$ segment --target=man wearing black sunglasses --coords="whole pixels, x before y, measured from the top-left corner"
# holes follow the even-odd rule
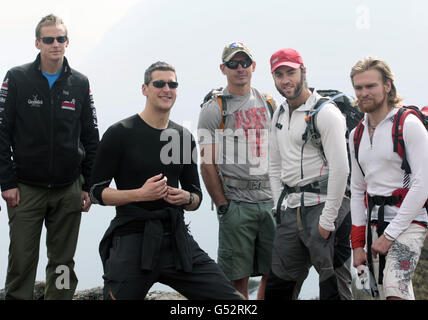
[[[103,136],[95,161],[92,179],[94,186],[90,194],[95,204],[116,206],[116,216],[112,221],[100,244],[100,251],[104,269],[104,299],[144,299],[147,293],[154,283],[160,282],[170,286],[190,299],[242,299],[230,283],[216,263],[200,248],[189,232],[184,222],[184,210],[191,211],[197,210],[202,199],[195,150],[197,145],[189,131],[169,119],[170,112],[176,99],[178,85],[174,67],[164,62],[153,63],[146,71],[142,92],[147,100],[143,111],[120,121],[110,127]],[[115,180],[116,188],[110,188],[111,179]]]
[[[6,299],[32,299],[38,261],[40,236],[44,222],[46,227],[46,242],[49,261],[46,270],[46,280],[45,299],[72,299],[77,283],[77,278],[74,269],[74,258],[80,225],[82,211],[87,212],[91,205],[88,193],[90,188],[89,182],[91,169],[99,140],[96,113],[87,77],[70,67],[64,55],[69,42],[66,27],[61,19],[51,14],[41,19],[36,28],[35,46],[40,52],[34,62],[13,68],[7,72],[0,91],[0,181],[3,199],[7,202],[10,231],[9,261],[5,287],[6,291]]]
[[[269,106],[273,109],[275,103],[269,104],[265,95],[251,87],[251,80],[256,64],[248,47],[239,41],[226,46],[223,51],[220,69],[227,79],[227,87],[216,94],[203,105],[199,118],[198,130],[202,161],[201,172],[206,187],[217,208],[219,224],[219,238],[218,263],[234,286],[248,299],[248,281],[250,276],[262,276],[257,298],[264,299],[264,289],[271,262],[271,252],[275,230],[275,223],[271,213],[273,206],[267,170],[267,135],[270,125],[271,114]],[[218,133],[221,138],[217,142]]]

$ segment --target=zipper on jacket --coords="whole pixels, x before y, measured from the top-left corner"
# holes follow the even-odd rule
[[[49,160],[49,182],[48,187],[51,188],[52,186],[51,182],[53,181],[53,177],[54,177],[53,171],[54,145],[54,105],[53,90],[53,86],[51,90],[50,88],[50,144],[49,153],[50,151]]]

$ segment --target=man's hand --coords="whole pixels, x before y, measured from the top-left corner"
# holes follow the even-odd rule
[[[147,180],[142,187],[137,190],[137,197],[136,201],[153,201],[161,199],[166,197],[168,193],[167,178],[166,176],[162,178],[163,174],[159,174],[152,177]]]
[[[20,193],[18,188],[14,188],[2,192],[2,198],[4,199],[8,206],[13,207],[18,206],[20,201]]]
[[[167,196],[163,199],[167,202],[174,205],[178,206],[182,205],[186,205],[189,203],[190,197],[190,192],[189,192],[185,190],[172,187],[168,186],[168,189]]]
[[[384,235],[382,235],[371,245],[372,253],[373,257],[376,258],[378,253],[382,255],[386,255],[393,242],[394,241],[387,240]]]
[[[92,203],[91,202],[88,192],[84,191],[82,191],[81,199],[82,205],[82,212],[88,212],[90,208]]]
[[[328,239],[330,235],[331,232],[327,230],[322,227],[320,226],[322,225],[318,225],[318,229],[320,234],[324,239]]]
[[[365,251],[363,247],[358,247],[353,249],[353,266],[356,268],[361,265],[365,265],[367,261],[367,256]]]

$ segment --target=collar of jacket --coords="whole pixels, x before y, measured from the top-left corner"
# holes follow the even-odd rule
[[[390,120],[392,123],[394,116],[395,118],[395,114],[398,112],[399,108],[392,108],[392,109],[385,117],[380,123],[378,123],[376,127],[377,127],[381,124],[388,120]],[[368,128],[368,115],[366,112],[364,115],[363,125]]]
[[[69,65],[68,61],[65,56],[64,58],[63,65],[62,74],[71,74],[72,72],[72,71]],[[41,59],[40,52],[33,63],[33,67],[36,71],[40,71],[41,73],[40,63]]]

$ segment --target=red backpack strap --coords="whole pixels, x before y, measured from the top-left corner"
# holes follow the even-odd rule
[[[403,135],[404,122],[406,118],[409,114],[413,114],[423,122],[422,115],[421,111],[415,106],[404,106],[397,111],[396,115],[395,113],[392,130],[393,147],[393,151],[397,153],[403,160],[401,168],[408,174],[411,174],[411,169],[406,157]],[[424,111],[428,113],[428,110]]]
[[[360,120],[360,121],[356,127],[355,132],[354,130],[354,135],[353,139],[355,156],[357,162],[364,177],[364,171],[363,171],[359,162],[359,150],[360,144],[364,130],[364,126],[363,122],[364,118]]]

